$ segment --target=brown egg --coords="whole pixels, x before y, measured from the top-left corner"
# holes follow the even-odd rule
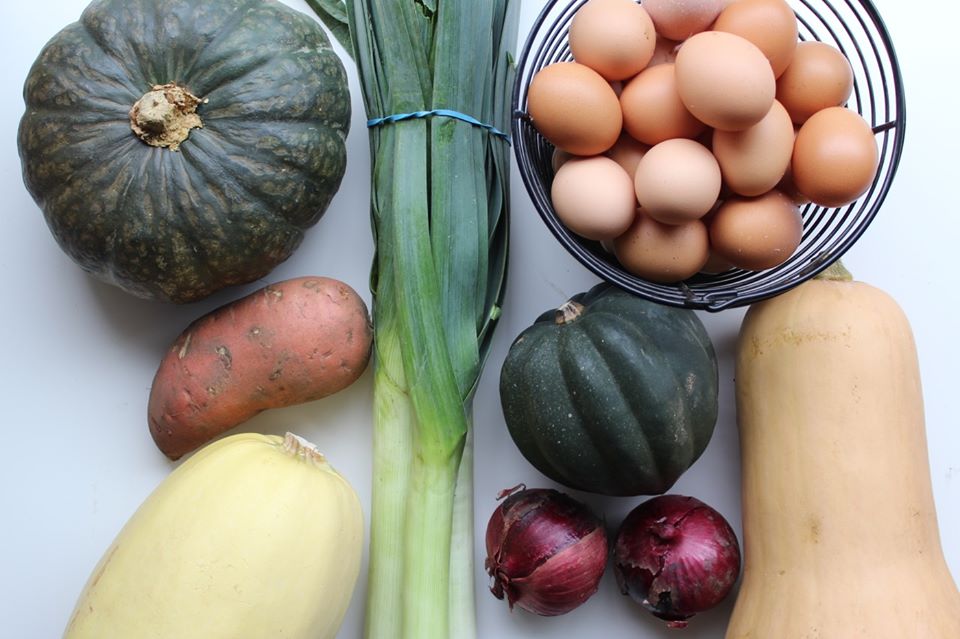
[[[828,44],[815,41],[798,43],[792,62],[777,81],[776,97],[784,105],[795,123],[802,124],[816,112],[829,107],[843,105],[849,98],[852,92],[854,81],[852,69],[848,60],[838,49]]]
[[[822,206],[839,207],[854,201],[870,187],[877,173],[879,154],[875,136],[869,124],[858,113],[843,107],[830,107],[816,113],[807,120],[797,134],[791,164],[794,183],[799,191],[813,202]]]
[[[658,34],[672,40],[681,41],[697,33],[707,30],[717,17],[722,8],[722,0],[644,0],[643,4],[652,19]]]
[[[647,65],[647,68],[661,64],[675,62],[677,52],[681,43],[658,35],[653,55]]]
[[[678,53],[675,65],[678,91],[685,106],[696,118],[718,130],[743,130],[759,122],[769,111],[775,96],[776,82],[769,62],[758,47],[740,36],[718,31],[709,31],[695,35],[683,43]]]
[[[581,158],[570,158],[556,173],[551,188],[551,199],[557,216],[573,233],[592,240],[611,239],[623,233],[632,223],[636,208],[636,202],[633,190],[633,182],[622,167],[610,158],[603,156]]]
[[[731,264],[711,251],[707,261],[699,272],[706,274],[713,275],[723,273],[735,267]]]
[[[570,159],[577,156],[574,156],[558,148],[552,153],[551,160],[551,164],[554,174],[565,163]]]
[[[644,7],[631,0],[588,0],[577,11],[570,23],[568,41],[574,60],[590,67],[609,80],[622,80],[633,76],[646,66],[653,54],[656,38],[653,22]]]
[[[793,176],[792,167],[792,158],[783,177],[776,187],[776,189],[785,195],[798,205],[803,205],[810,202],[809,198],[800,193],[796,186]]]
[[[528,88],[528,111],[537,130],[556,147],[575,155],[588,156],[603,153],[615,143],[622,129],[622,118],[618,98],[608,82],[601,76],[587,66],[574,62],[559,62],[547,66],[535,74]]]
[[[703,217],[714,205],[721,189],[721,171],[716,159],[703,145],[689,139],[675,138],[661,143],[652,147],[639,162],[634,179],[637,200],[648,216],[664,224],[681,224]]]
[[[636,168],[639,162],[649,149],[650,147],[636,140],[626,133],[623,133],[615,144],[605,154],[615,161],[625,170],[632,180],[635,176]]]
[[[613,247],[615,256],[624,269],[633,274],[653,282],[664,283],[675,283],[688,278],[699,272],[709,257],[709,242],[707,228],[699,219],[680,225],[665,225],[651,218],[641,210],[636,215],[634,222],[626,232],[614,240]]]
[[[624,129],[634,138],[648,145],[654,145],[672,138],[694,138],[705,130],[706,126],[689,112],[681,100],[677,88],[674,63],[666,63],[645,69],[628,82],[621,93],[620,98]]]
[[[798,43],[798,23],[794,11],[785,0],[738,0],[731,3],[721,12],[713,26],[714,30],[728,32],[741,36],[755,44],[766,56],[776,77],[780,77],[791,62]]]
[[[761,270],[774,267],[781,264],[794,254],[802,239],[802,220],[796,205],[787,197],[776,190],[755,198],[733,198],[723,203],[711,220],[709,228],[711,251],[718,259],[723,260],[736,267],[748,270]]]
[[[774,188],[783,177],[792,156],[795,134],[790,116],[779,102],[774,101],[769,113],[759,123],[741,132],[714,131],[712,150],[721,168],[724,182],[737,194],[747,196],[759,196]]]

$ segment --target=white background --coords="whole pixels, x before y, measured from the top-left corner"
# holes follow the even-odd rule
[[[368,272],[373,250],[368,221],[368,150],[359,90],[353,68],[348,63],[354,106],[347,175],[331,207],[294,256],[263,282],[219,294],[201,303],[179,307],[139,300],[88,278],[56,247],[37,208],[22,185],[15,133],[23,108],[21,89],[29,67],[45,42],[82,12],[85,0],[47,0],[43,2],[8,2],[0,12],[0,194],[0,273],[4,274],[0,331],[3,359],[0,369],[0,425],[4,443],[0,452],[0,635],[14,639],[59,637],[89,572],[121,526],[173,466],[155,449],[146,427],[145,408],[152,376],[166,347],[192,319],[267,282],[305,274],[334,276],[354,286],[369,303]],[[904,306],[916,332],[924,382],[931,470],[944,548],[952,573],[960,576],[960,441],[956,405],[960,347],[956,335],[957,188],[960,183],[955,152],[958,136],[956,66],[960,59],[955,29],[960,19],[955,3],[914,4],[892,0],[877,0],[897,47],[906,82],[908,102],[907,142],[899,173],[882,213],[844,260],[857,277],[888,290]],[[538,219],[515,171],[510,282],[503,316],[476,401],[476,487],[479,630],[482,637],[660,637],[675,636],[619,594],[609,570],[596,596],[570,615],[552,620],[515,612],[489,594],[482,569],[482,531],[500,489],[523,482],[531,486],[551,486],[517,452],[505,429],[499,406],[496,380],[510,341],[537,316],[597,281],[557,245]],[[317,443],[369,504],[372,377],[369,370],[353,387],[328,399],[260,415],[240,428],[277,433],[292,430]],[[723,512],[739,531],[738,456],[732,397],[731,354],[742,310],[703,316],[721,360],[721,416],[706,455],[675,485],[674,492],[695,495]],[[732,600],[695,620],[683,634],[687,639],[721,638]],[[587,499],[613,526],[641,499]],[[365,584],[362,576],[340,637],[360,638]],[[523,0],[521,39],[543,2]],[[292,6],[309,13],[303,0],[284,0]]]

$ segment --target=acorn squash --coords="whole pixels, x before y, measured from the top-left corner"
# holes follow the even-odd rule
[[[718,372],[715,351],[704,326],[693,311],[655,304],[605,283],[573,297],[560,308],[543,314],[513,342],[500,372],[500,399],[507,427],[521,454],[544,475],[568,487],[598,494],[627,496],[665,493],[700,456],[712,436],[718,413]]]
[[[350,100],[344,67],[317,22],[274,0],[96,0],[45,46],[29,72],[24,89],[26,110],[19,127],[18,142],[25,183],[61,248],[89,273],[139,296],[182,303],[200,299],[221,288],[260,279],[293,253],[307,229],[320,219],[340,184],[346,165],[345,141],[350,121]]]

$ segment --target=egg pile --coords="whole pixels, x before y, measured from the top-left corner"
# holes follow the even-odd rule
[[[556,148],[551,198],[557,217],[576,235],[603,243],[627,271],[651,281],[671,284],[700,272],[717,273],[733,267],[751,270],[769,269],[785,262],[796,250],[802,238],[801,203],[838,207],[854,201],[872,185],[880,156],[872,128],[859,114],[845,107],[854,84],[852,67],[841,51],[826,43],[799,40],[797,18],[785,0],[589,0],[577,10],[569,26],[568,41],[573,60],[553,63],[536,72],[528,87],[527,105],[534,127]]]

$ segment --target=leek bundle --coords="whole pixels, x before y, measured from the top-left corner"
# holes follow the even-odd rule
[[[378,123],[369,129],[372,166],[371,211],[377,250],[371,276],[375,338],[373,489],[366,636],[371,639],[442,639],[475,637],[472,491],[471,402],[496,323],[505,283],[507,262],[510,148],[499,132],[509,130],[513,63],[510,52],[517,41],[518,0],[308,0],[309,4],[353,56],[358,69],[367,115]],[[452,111],[475,120],[474,124],[447,115]]]

